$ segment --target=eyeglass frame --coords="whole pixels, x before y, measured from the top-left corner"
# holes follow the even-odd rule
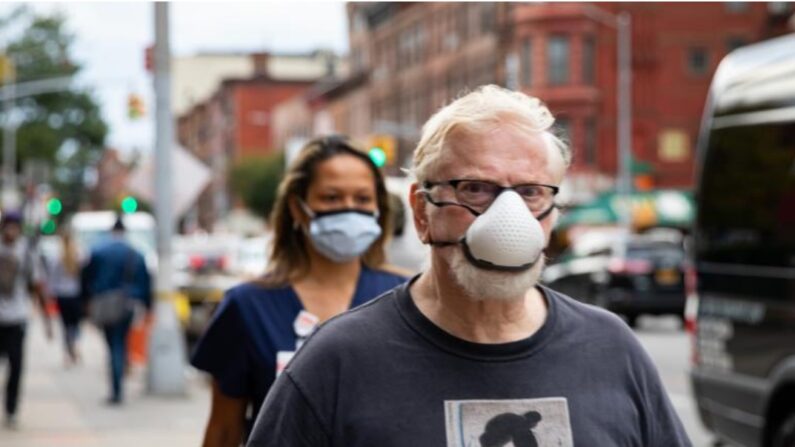
[[[418,191],[422,193],[428,202],[438,207],[451,206],[460,206],[466,209],[476,216],[483,214],[491,205],[498,196],[506,190],[511,190],[515,192],[517,187],[528,186],[538,186],[551,189],[553,199],[559,193],[560,187],[541,183],[535,183],[531,182],[505,186],[486,180],[466,178],[456,178],[445,181],[429,181],[427,180],[422,182],[422,190]],[[437,201],[431,197],[429,189],[435,186],[452,186],[454,196],[458,184],[465,181],[486,183],[494,186],[498,188],[493,200],[484,210],[479,212],[466,204],[446,201]],[[558,206],[554,202],[546,209],[537,215],[527,208],[536,219],[540,220],[546,217],[551,211]]]

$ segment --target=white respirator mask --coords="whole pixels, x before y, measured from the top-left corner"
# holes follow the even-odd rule
[[[511,271],[524,271],[532,267],[539,260],[545,246],[545,235],[539,221],[548,216],[554,207],[544,212],[537,218],[532,214],[519,194],[508,189],[498,195],[486,211],[479,215],[469,207],[461,206],[477,216],[462,238],[457,241],[429,241],[432,246],[448,246],[460,244],[468,261],[477,267],[490,270]],[[450,202],[443,205],[455,205]]]

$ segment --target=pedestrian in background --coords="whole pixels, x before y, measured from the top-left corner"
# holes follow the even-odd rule
[[[92,248],[89,261],[82,271],[81,280],[84,295],[88,301],[89,313],[93,322],[103,330],[109,350],[109,357],[111,384],[111,393],[107,400],[108,405],[120,405],[123,401],[123,379],[127,358],[127,338],[137,309],[144,307],[147,313],[151,310],[152,296],[152,287],[150,275],[143,256],[125,240],[125,226],[120,216],[111,229],[111,237]]]
[[[5,389],[5,425],[10,428],[17,427],[17,414],[23,368],[24,341],[26,326],[31,310],[31,299],[37,300],[45,320],[45,327],[49,339],[52,333],[47,315],[44,287],[44,269],[35,246],[22,235],[22,220],[20,214],[7,210],[0,218],[0,358],[4,357],[8,359],[8,376]]]
[[[386,270],[384,248],[390,225],[387,191],[381,173],[368,156],[342,137],[327,137],[313,140],[304,147],[280,184],[271,220],[274,241],[267,272],[262,280],[242,285],[229,290],[193,354],[192,364],[212,375],[212,406],[204,441],[204,447],[237,446],[244,442],[268,390],[281,369],[318,324],[352,307],[366,302],[405,280],[404,276]]]
[[[49,279],[49,291],[56,298],[63,328],[64,345],[66,356],[65,364],[70,365],[76,364],[79,360],[79,355],[76,348],[76,344],[79,334],[79,327],[83,314],[84,303],[81,298],[80,279],[81,263],[73,237],[67,226],[61,226],[59,230],[61,245],[61,250],[58,256],[50,260]]]

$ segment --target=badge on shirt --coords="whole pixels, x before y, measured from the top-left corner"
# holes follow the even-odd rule
[[[574,445],[566,398],[553,398],[506,400],[467,400],[445,401],[447,447],[468,447],[473,446],[492,447],[513,446],[517,447],[534,446],[553,446],[570,447]]]
[[[278,377],[284,370],[289,362],[304,342],[315,330],[319,322],[319,318],[313,314],[305,310],[301,310],[293,323],[293,327],[296,338],[296,345],[294,351],[281,351],[277,352],[276,367],[276,377]]]

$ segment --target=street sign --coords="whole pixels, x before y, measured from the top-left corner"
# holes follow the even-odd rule
[[[212,172],[202,162],[181,146],[177,146],[173,152],[172,165],[175,171],[179,171],[179,175],[172,175],[172,202],[175,218],[180,218],[187,212],[210,181]],[[155,168],[152,155],[147,154],[130,176],[128,183],[128,187],[133,194],[151,203],[155,201]]]

